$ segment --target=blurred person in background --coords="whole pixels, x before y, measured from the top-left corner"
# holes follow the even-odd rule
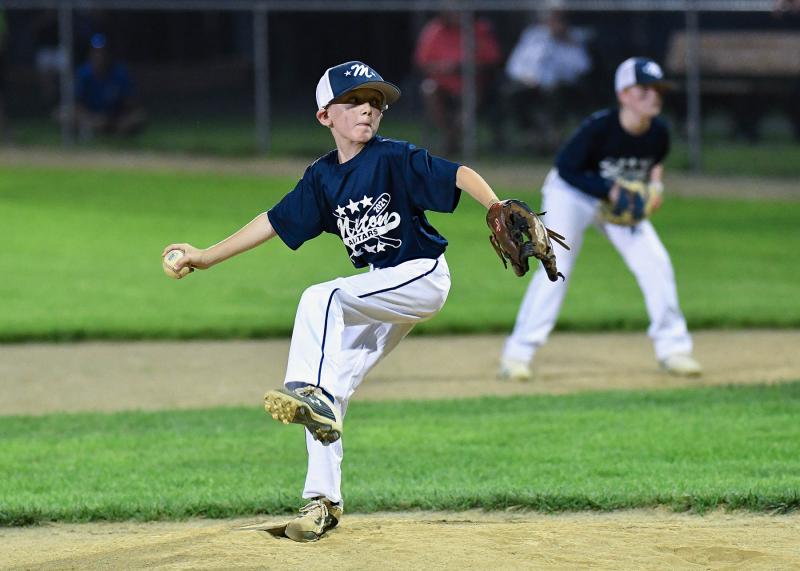
[[[421,90],[428,116],[444,139],[439,152],[446,156],[451,156],[459,150],[461,137],[461,99],[463,87],[462,67],[464,60],[461,33],[461,12],[447,9],[428,22],[421,31],[417,42],[414,61],[424,78],[421,84]],[[484,101],[494,73],[501,59],[500,49],[490,22],[477,17],[474,22],[475,36],[476,92],[478,107]]]
[[[663,163],[670,150],[670,136],[667,124],[660,116],[665,91],[671,88],[658,64],[648,58],[629,58],[618,66],[615,76],[615,90],[619,105],[594,113],[586,119],[560,150],[542,188],[544,220],[548,227],[559,228],[572,248],[558,253],[558,265],[565,277],[564,282],[550,282],[545,272],[540,269],[532,279],[518,313],[514,330],[506,341],[501,358],[500,377],[514,380],[526,380],[531,377],[530,364],[537,351],[547,340],[555,324],[569,284],[586,229],[592,224],[614,246],[637,281],[642,292],[650,321],[648,334],[653,342],[657,360],[664,371],[678,376],[698,376],[703,369],[692,356],[692,340],[679,304],[673,267],[668,253],[642,207],[629,226],[610,217],[609,205],[624,206],[622,200],[629,196],[621,190],[623,184],[632,183],[646,186],[654,197],[652,211],[661,206]]]
[[[77,69],[75,82],[76,106],[73,124],[80,139],[87,140],[98,134],[111,135],[130,135],[140,132],[144,126],[147,118],[145,110],[135,100],[133,83],[126,65],[112,57],[105,34],[96,33],[92,37],[88,60]]]
[[[774,7],[774,11],[779,13],[782,12],[800,12],[800,0],[776,0]]]
[[[535,21],[523,31],[507,62],[505,70],[508,81],[503,88],[502,98],[507,118],[512,118],[523,132],[525,141],[535,152],[549,155],[557,149],[562,139],[558,129],[564,122],[570,103],[580,95],[581,86],[579,80],[591,69],[592,63],[586,44],[588,37],[587,31],[571,28],[566,13],[561,10],[546,10],[538,13]],[[501,145],[507,138],[502,135],[495,138]]]

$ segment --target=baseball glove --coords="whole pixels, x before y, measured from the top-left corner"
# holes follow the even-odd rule
[[[487,223],[492,232],[489,238],[492,245],[506,268],[510,262],[516,275],[523,276],[529,269],[529,257],[535,257],[541,260],[550,280],[555,282],[559,276],[564,279],[563,273],[558,272],[551,239],[555,241],[567,250],[569,249],[562,236],[556,232],[545,227],[539,216],[545,213],[535,214],[525,202],[511,199],[498,202],[491,205],[486,217]]]
[[[651,215],[660,201],[661,193],[663,188],[661,184],[655,182],[647,184],[640,181],[634,181],[623,179],[617,179],[616,184],[619,191],[615,201],[607,200],[602,202],[601,213],[603,220],[610,223],[626,226],[633,226]]]

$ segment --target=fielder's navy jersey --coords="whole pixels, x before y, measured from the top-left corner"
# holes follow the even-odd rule
[[[295,188],[268,212],[270,222],[278,235],[291,249],[297,249],[306,241],[326,232],[340,236],[355,267],[390,267],[416,258],[437,258],[446,250],[447,240],[426,220],[425,211],[452,212],[458,204],[461,191],[455,186],[458,164],[436,157],[413,145],[376,136],[352,159],[340,165],[336,149],[325,155],[309,166]]]
[[[648,182],[651,169],[663,161],[669,151],[670,144],[669,131],[665,122],[657,117],[652,120],[650,128],[641,135],[635,136],[624,130],[619,121],[619,109],[607,109],[595,113],[586,119],[558,153],[555,163],[559,176],[571,185],[588,194],[600,198],[606,198],[616,178]]]

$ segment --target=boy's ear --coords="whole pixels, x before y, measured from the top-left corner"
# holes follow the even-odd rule
[[[321,125],[325,126],[330,128],[332,125],[332,121],[328,114],[328,110],[326,108],[322,108],[316,112],[316,116]]]

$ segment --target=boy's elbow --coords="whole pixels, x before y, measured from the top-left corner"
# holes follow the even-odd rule
[[[462,190],[466,190],[465,186],[468,186],[470,179],[474,179],[477,175],[476,171],[464,165],[460,165],[456,172],[456,186]]]

